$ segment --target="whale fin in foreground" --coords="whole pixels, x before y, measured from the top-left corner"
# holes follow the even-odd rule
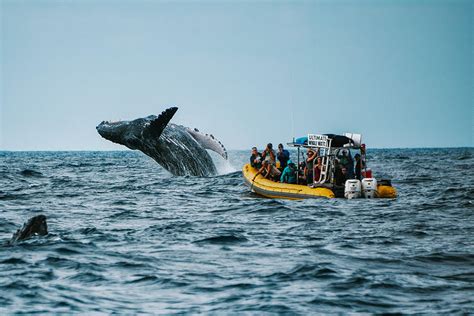
[[[159,138],[167,125],[178,109],[177,107],[171,107],[162,112],[157,118],[150,122],[149,126],[142,132],[148,137],[150,137]]]
[[[198,143],[206,149],[212,150],[222,156],[223,158],[227,160],[228,158],[227,150],[225,149],[224,145],[211,134],[208,134],[201,132],[197,129],[186,128],[187,130]]]
[[[42,215],[38,215],[31,218],[15,233],[13,235],[11,240],[7,243],[11,245],[23,240],[31,238],[33,236],[38,235],[43,236],[48,234],[46,216]]]

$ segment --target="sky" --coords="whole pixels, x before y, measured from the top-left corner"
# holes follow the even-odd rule
[[[125,147],[106,141],[97,134],[95,126],[104,120],[128,120],[160,113],[169,106],[180,107],[172,122],[196,128],[215,135],[229,149],[248,149],[255,145],[261,147],[269,142],[286,142],[309,133],[361,133],[368,148],[428,147],[450,147],[473,146],[474,88],[473,1],[216,1],[142,1],[68,0],[56,1],[34,0],[0,0],[0,150],[119,150]]]

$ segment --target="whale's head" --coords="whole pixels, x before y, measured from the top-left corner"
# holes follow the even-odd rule
[[[34,217],[33,217],[27,222],[27,226],[32,234],[36,234],[42,236],[47,235],[48,233],[48,229],[47,225],[46,216],[44,215],[39,215]]]
[[[125,145],[124,142],[128,135],[134,135],[138,136],[139,134],[138,128],[133,128],[137,125],[132,123],[134,121],[102,121],[96,128],[98,133],[104,138],[110,141],[121,144]]]
[[[131,149],[139,149],[143,141],[151,138],[158,139],[162,132],[178,109],[176,106],[163,111],[159,116],[152,115],[145,118],[141,118],[131,121],[102,121],[96,128],[99,134],[104,138],[110,141],[126,146]]]

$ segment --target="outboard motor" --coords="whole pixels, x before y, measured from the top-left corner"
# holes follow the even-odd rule
[[[374,178],[364,178],[361,182],[362,189],[362,193],[363,197],[368,198],[375,198],[377,193],[377,180]]]
[[[350,179],[345,182],[345,190],[344,194],[345,198],[350,199],[359,198],[361,195],[361,183],[359,180],[355,179]]]

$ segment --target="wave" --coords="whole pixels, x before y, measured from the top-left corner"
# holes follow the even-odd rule
[[[27,177],[43,177],[43,174],[40,172],[35,170],[29,169],[25,169],[19,172],[22,176]]]
[[[10,264],[14,265],[23,264],[29,264],[28,262],[21,258],[17,258],[13,257],[14,258],[10,258],[0,261],[0,264]]]
[[[248,241],[247,238],[241,236],[229,235],[221,235],[219,236],[209,237],[207,238],[195,241],[195,243],[199,243],[218,244],[231,244],[242,243]]]
[[[383,175],[393,176],[393,182],[400,194],[397,200],[316,200],[290,201],[261,198],[250,192],[243,182],[240,166],[248,160],[248,151],[232,153],[230,162],[236,169],[218,169],[221,174],[213,177],[175,177],[165,173],[161,167],[140,153],[79,153],[5,154],[0,159],[0,242],[8,240],[24,221],[39,210],[48,216],[48,236],[34,238],[12,247],[0,247],[0,314],[17,313],[111,313],[147,314],[158,310],[164,313],[212,313],[299,314],[395,313],[447,313],[471,309],[474,257],[470,241],[474,230],[473,217],[472,154],[464,154],[465,150],[370,150],[369,165],[378,179]]]
[[[457,158],[457,160],[467,160],[472,158],[472,155],[470,153],[466,153],[462,155]]]
[[[11,200],[22,199],[27,195],[23,194],[13,194],[6,192],[1,192],[0,190],[0,200]]]
[[[160,278],[154,275],[135,275],[137,278],[127,281],[127,283],[132,283],[130,284],[139,283],[152,283],[152,284],[160,281]]]
[[[457,264],[461,263],[470,265],[474,266],[474,253],[449,253],[435,252],[427,255],[416,256],[411,258],[411,259],[422,262],[434,263]]]
[[[339,276],[337,271],[329,267],[331,264],[326,265],[312,264],[303,264],[295,266],[291,271],[284,272],[277,272],[269,275],[265,278],[274,279],[280,281],[305,280],[324,279],[340,279],[341,277]]]
[[[108,280],[104,274],[102,273],[96,273],[88,271],[84,271],[86,272],[79,272],[73,275],[67,277],[66,279],[71,280],[78,282],[85,283],[91,283],[95,284],[97,283],[101,283]]]

